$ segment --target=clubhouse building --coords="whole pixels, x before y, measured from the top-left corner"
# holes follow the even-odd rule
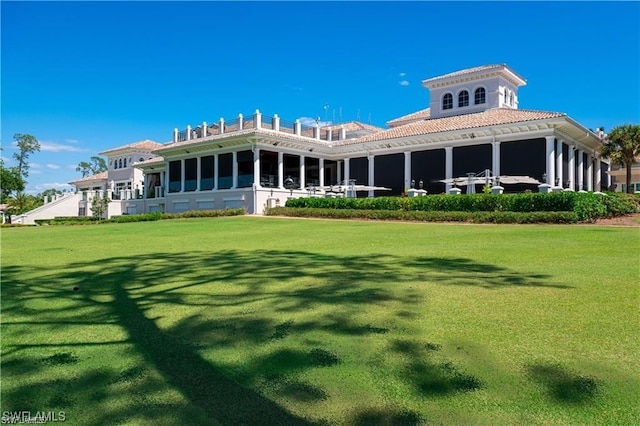
[[[107,173],[70,182],[79,191],[74,215],[90,215],[90,198],[103,191],[110,193],[109,215],[159,211],[176,212],[191,210],[242,207],[252,214],[261,214],[265,208],[284,203],[288,197],[401,195],[419,187],[422,193],[476,192],[476,185],[467,185],[469,176],[482,174],[495,186],[502,185],[505,192],[538,191],[541,183],[548,183],[549,190],[599,191],[610,186],[609,164],[598,157],[604,134],[589,130],[564,113],[521,109],[517,90],[527,82],[505,64],[474,67],[425,80],[421,83],[430,93],[429,105],[424,109],[388,121],[386,129],[355,121],[326,125],[319,123],[311,127],[299,121],[286,121],[277,115],[267,116],[258,111],[228,120],[206,121],[174,131],[169,142],[143,141],[99,153],[108,159]]]

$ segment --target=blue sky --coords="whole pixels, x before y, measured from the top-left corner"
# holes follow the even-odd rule
[[[35,135],[42,144],[42,151],[32,155],[28,191],[35,194],[51,187],[64,188],[67,182],[80,177],[75,165],[102,151],[143,139],[168,142],[174,129],[260,111],[292,121],[303,116],[339,121],[357,119],[384,127],[386,121],[428,107],[428,91],[421,86],[421,80],[466,68],[504,62],[528,81],[519,91],[520,108],[564,112],[588,128],[640,122],[640,2],[27,2],[1,1],[2,156],[10,166],[15,132]]]

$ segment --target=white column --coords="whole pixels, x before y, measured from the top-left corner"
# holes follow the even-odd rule
[[[186,141],[191,140],[191,127],[192,126],[188,125],[186,131]]]
[[[225,123],[224,118],[221,117],[219,121],[219,134],[223,134],[224,132]]]
[[[232,189],[236,189],[237,188],[238,180],[238,171],[237,156],[237,152],[233,150],[232,155]]]
[[[305,156],[300,155],[300,188],[303,189],[306,187],[305,182],[306,177],[305,174]]]
[[[453,147],[445,147],[445,179],[449,179],[453,178]],[[448,193],[452,187],[452,183],[447,183],[446,186],[445,192]]]
[[[272,120],[272,124],[273,130],[278,131],[280,130],[280,119],[278,115],[276,114],[275,113]]]
[[[349,185],[350,175],[350,159],[345,157],[344,162],[344,179],[345,185]],[[342,184],[342,180],[339,179],[339,184]]]
[[[324,180],[324,160],[325,159],[321,158],[319,160],[319,186],[322,187],[325,185]]]
[[[555,136],[546,136],[546,168],[547,182],[552,188],[555,184],[555,163],[554,165],[555,157]]]
[[[218,190],[218,184],[219,168],[219,164],[218,159],[219,155],[218,154],[214,154],[214,190]]]
[[[184,192],[185,190],[185,160],[183,159],[181,159],[181,188],[180,192]]]
[[[577,150],[578,156],[578,160],[577,164],[578,168],[578,177],[577,175],[578,183],[578,190],[583,190],[584,188],[584,174],[583,151],[581,150]]]
[[[404,152],[404,186],[403,190],[410,187],[411,177],[412,172],[411,167],[411,152]]]
[[[206,121],[203,121],[202,126],[202,131],[201,138],[204,138],[208,136],[208,126]]]
[[[173,141],[174,143],[178,142],[178,138],[179,130],[176,128],[174,128],[173,137]]]
[[[564,187],[563,178],[563,141],[558,139],[556,149],[556,177],[559,182],[557,186]],[[554,186],[556,186],[554,180]]]
[[[568,186],[571,190],[575,190],[575,149],[573,146],[569,146],[568,153],[568,179],[569,183]]]
[[[601,171],[601,160],[598,156],[598,158],[596,158],[595,183],[594,190],[596,191],[600,191],[602,190]]]
[[[605,189],[609,190],[610,186],[612,185],[612,181],[610,173],[611,169],[611,161],[608,162],[607,167],[606,180],[607,188]]]
[[[261,183],[260,160],[260,149],[256,147],[257,148],[254,148],[253,156],[254,166],[254,180],[255,186],[256,188],[260,188]]]
[[[238,116],[238,130],[242,130],[244,127],[244,121],[243,114],[239,113]]]
[[[341,165],[341,161],[339,160],[336,161],[336,166],[337,170],[336,171],[337,179],[338,183],[342,182],[342,173],[340,165]]]
[[[282,152],[278,152],[278,188],[283,189],[284,189],[284,179],[283,175],[284,173],[283,154]]]
[[[500,151],[500,143],[502,142],[494,141],[496,142],[492,142],[492,174],[495,176],[500,176],[500,160],[501,156]]]
[[[369,186],[375,186],[374,178],[375,176],[375,169],[374,171],[375,163],[375,156],[373,155],[369,155],[368,158],[368,178]],[[373,197],[374,195],[374,191],[369,189],[368,193],[368,197]]]
[[[201,157],[197,157],[196,160],[197,167],[196,176],[196,191],[200,191],[200,187],[201,177],[200,179],[201,173]]]
[[[593,159],[591,155],[587,155],[587,167],[586,172],[587,176],[587,190],[589,191],[593,191]]]

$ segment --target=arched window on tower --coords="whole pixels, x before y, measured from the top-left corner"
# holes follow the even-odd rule
[[[119,159],[119,167],[117,168],[122,168],[122,159]]]
[[[484,88],[480,87],[475,90],[474,95],[474,103],[475,105],[484,104],[486,101],[486,92]]]
[[[512,91],[510,94],[510,104],[513,108],[515,106],[514,101],[514,94]]]
[[[443,97],[442,105],[442,109],[445,110],[452,109],[453,107],[453,95],[450,93],[446,93]]]
[[[469,106],[469,92],[466,90],[462,90],[458,95],[458,107],[464,107]]]

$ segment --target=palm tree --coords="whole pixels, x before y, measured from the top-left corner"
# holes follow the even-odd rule
[[[628,193],[633,193],[633,189],[631,186],[631,169],[633,164],[637,162],[637,158],[640,157],[640,125],[636,124],[625,124],[614,128],[606,137],[601,152],[601,156],[605,158],[609,158],[613,163],[621,166],[626,167],[626,189]]]

